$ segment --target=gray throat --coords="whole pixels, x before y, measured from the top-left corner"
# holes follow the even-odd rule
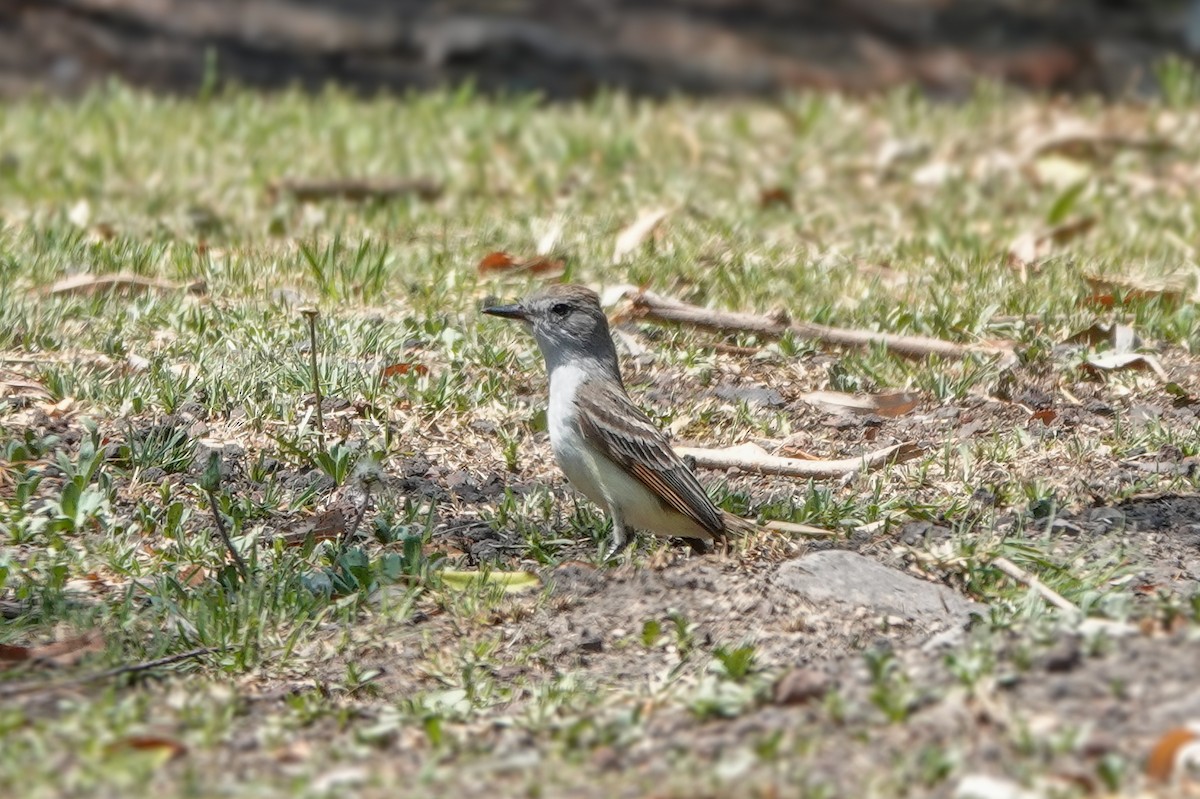
[[[561,366],[576,366],[587,374],[598,377],[605,376],[615,381],[623,387],[619,364],[614,344],[610,336],[605,335],[602,340],[598,337],[586,346],[573,344],[563,345],[557,342],[551,342],[541,346],[548,376]]]

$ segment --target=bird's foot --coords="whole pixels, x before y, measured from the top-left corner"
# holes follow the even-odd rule
[[[632,536],[629,535],[627,531],[614,528],[612,538],[609,546],[604,558],[605,561],[612,561],[625,550],[626,550],[632,541]]]

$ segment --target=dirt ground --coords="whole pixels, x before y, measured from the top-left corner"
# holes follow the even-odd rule
[[[536,571],[551,588],[548,602],[520,595],[466,622],[428,599],[404,622],[389,622],[385,601],[347,649],[332,646],[347,633],[336,626],[302,645],[298,669],[268,666],[241,679],[244,724],[232,744],[191,760],[187,768],[206,768],[208,756],[238,780],[286,772],[309,751],[383,721],[387,699],[427,694],[448,685],[446,655],[472,641],[488,646],[476,679],[512,687],[508,698],[484,713],[446,724],[442,734],[456,741],[455,755],[444,755],[420,730],[399,726],[373,739],[378,767],[330,776],[369,795],[381,773],[401,781],[421,772],[445,795],[468,795],[484,786],[514,795],[526,790],[586,796],[746,795],[751,788],[768,797],[778,784],[803,784],[841,796],[952,796],[955,786],[937,778],[947,763],[966,763],[974,773],[1012,776],[1038,760],[1042,788],[1098,795],[1114,762],[1136,772],[1163,732],[1200,718],[1200,641],[1164,608],[1194,603],[1200,583],[1200,498],[1190,488],[1196,464],[1172,446],[1115,458],[1093,443],[1112,438],[1114,425],[1140,419],[1189,432],[1200,401],[1172,399],[1145,381],[1119,393],[1101,381],[1026,380],[992,396],[923,404],[899,418],[819,414],[797,399],[821,369],[820,357],[787,370],[730,357],[707,388],[677,373],[634,385],[647,406],[670,405],[685,394],[704,402],[737,393],[794,410],[794,435],[820,454],[848,454],[900,442],[967,442],[1021,427],[1030,452],[978,477],[973,488],[948,476],[913,483],[912,503],[918,506],[921,491],[970,493],[975,523],[924,518],[847,530],[837,538],[795,543],[765,533],[724,554],[700,556],[679,547],[659,548],[647,568],[600,569],[577,559],[550,569],[506,553],[521,552],[520,532],[499,530],[476,519],[508,489],[519,493],[549,481],[565,509],[573,497],[551,464],[544,435],[523,443],[517,473],[478,467],[501,461],[496,438],[488,433],[452,452],[427,439],[387,466],[388,490],[433,501],[439,518],[432,548],[470,565],[486,562]],[[946,552],[955,539],[1030,534],[1068,570],[1107,564],[1135,599],[1123,612],[1136,623],[1112,622],[1081,628],[1034,613],[1004,632],[977,633],[989,610]],[[919,583],[946,611],[906,613],[887,592],[870,600],[817,598],[796,588],[797,570],[834,550],[856,553],[889,573]],[[256,721],[308,692],[334,692],[349,662],[376,675],[370,693],[344,695],[348,723],[319,722],[282,745],[267,745]],[[689,654],[752,645],[758,684],[714,681],[708,659]],[[576,707],[572,728],[545,728],[534,721],[548,694],[564,683],[596,701]],[[728,489],[767,503],[803,490],[795,481],[729,472]],[[218,438],[228,419],[197,419],[193,408],[174,418],[146,420],[147,427],[181,426]],[[1010,484],[1036,478],[1053,488],[1053,500],[1018,504],[1000,499]],[[1179,354],[1163,359],[1188,398],[1200,395],[1193,362]],[[284,483],[316,482],[332,506],[340,501],[316,474],[281,469],[274,477]],[[1178,478],[1179,490],[1142,495],[1130,488],[1164,474]],[[29,416],[31,427],[77,437],[72,423]],[[241,466],[253,453],[226,452],[230,477],[248,481]],[[891,469],[892,490],[906,481],[902,464]],[[596,542],[577,541],[579,557],[586,557]],[[702,764],[690,780],[685,763]]]

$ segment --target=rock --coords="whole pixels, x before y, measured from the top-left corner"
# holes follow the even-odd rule
[[[846,550],[830,550],[812,554],[780,564],[777,574],[779,584],[815,604],[837,603],[854,607],[866,607],[878,614],[903,616],[922,626],[962,625],[968,622],[972,614],[980,612],[981,607],[944,586],[922,580],[878,563],[864,556]]]
[[[778,705],[797,705],[819,698],[825,694],[829,687],[830,683],[829,677],[824,673],[810,668],[794,668],[783,675],[774,685],[773,700]]]
[[[1064,673],[1072,671],[1083,663],[1083,656],[1080,641],[1073,636],[1059,641],[1040,657],[1040,663],[1042,668],[1051,673]]]
[[[159,467],[155,466],[146,469],[141,472],[140,477],[141,482],[145,484],[158,484],[165,478],[167,474],[165,470]]]
[[[588,631],[584,631],[581,635],[580,644],[581,651],[596,653],[603,651],[603,640],[597,635]]]
[[[984,775],[968,775],[962,779],[953,795],[955,799],[1036,799],[1037,795],[1024,789],[1018,783],[1005,779],[992,777]]]
[[[743,386],[721,385],[714,390],[714,394],[720,399],[730,402],[745,401],[748,405],[773,408],[781,407],[786,405],[786,401],[780,393],[774,389],[755,386]]]

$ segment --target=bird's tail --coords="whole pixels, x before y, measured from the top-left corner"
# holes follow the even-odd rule
[[[758,524],[752,521],[722,510],[721,513],[725,531],[728,535],[745,535],[753,533],[762,529]]]

